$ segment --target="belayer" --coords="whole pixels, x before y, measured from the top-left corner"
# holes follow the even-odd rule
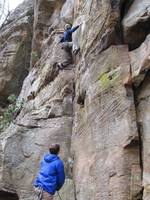
[[[34,184],[35,188],[35,192],[38,200],[53,200],[53,195],[54,195],[56,191],[61,190],[59,189],[63,186],[65,179],[65,175],[63,162],[62,161],[58,156],[60,149],[60,145],[58,144],[52,144],[49,149],[49,153],[44,156],[42,160],[40,165],[40,169],[38,175],[35,180]]]

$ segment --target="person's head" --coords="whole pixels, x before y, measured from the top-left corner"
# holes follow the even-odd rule
[[[59,154],[60,149],[60,145],[58,144],[51,144],[49,148],[49,152],[52,154],[57,154],[55,155]]]
[[[69,28],[70,30],[72,26],[70,24],[66,24],[65,27],[65,31],[69,30]]]

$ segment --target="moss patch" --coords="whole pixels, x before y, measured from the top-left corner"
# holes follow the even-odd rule
[[[99,77],[100,85],[102,88],[102,89],[106,89],[105,90],[111,87],[115,82],[119,75],[117,69],[113,70],[109,72],[103,72],[102,75],[101,73]]]
[[[110,85],[110,82],[108,73],[103,73],[99,78],[100,83],[103,89],[107,89]]]

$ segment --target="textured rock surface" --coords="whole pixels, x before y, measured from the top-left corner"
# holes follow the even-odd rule
[[[66,199],[74,199],[73,191],[74,187],[71,178],[71,168],[69,167],[70,151],[72,126],[74,86],[74,69],[71,67],[65,70],[59,71],[54,62],[60,62],[65,56],[65,52],[57,45],[58,37],[50,38],[44,40],[44,36],[40,41],[37,34],[41,31],[41,23],[43,23],[43,27],[45,27],[47,22],[45,20],[41,21],[43,16],[43,11],[47,20],[48,16],[49,10],[41,1],[41,5],[37,4],[36,11],[37,26],[34,26],[33,49],[33,54],[39,51],[39,46],[35,49],[37,42],[43,42],[43,51],[40,51],[40,59],[36,61],[36,67],[31,70],[24,82],[19,98],[20,99],[24,98],[25,102],[20,113],[8,130],[1,135],[1,151],[5,152],[1,159],[1,189],[17,193],[20,199],[34,199],[33,187],[32,185],[38,170],[39,162],[42,156],[48,149],[49,144],[55,142],[60,143],[62,148],[61,155],[64,161],[66,170],[66,175],[68,178],[61,195],[67,196],[64,191],[67,191],[68,195]],[[52,8],[53,12],[57,11],[57,6]],[[42,15],[39,9],[43,9]],[[47,44],[48,40],[52,45]],[[54,3],[51,1],[50,6]],[[43,29],[43,35],[45,30]]]
[[[6,25],[1,29],[0,40],[0,100],[1,102],[5,102],[8,96],[13,93],[17,95],[19,94],[24,78],[27,76],[30,62],[31,43],[32,37],[33,14],[33,1],[26,1],[25,4],[19,5],[21,6],[17,8],[13,14],[11,14]]]
[[[124,86],[124,79],[130,75],[130,66],[128,56],[128,50],[126,46],[119,46],[117,47],[113,46],[102,53],[95,58],[95,62],[90,63],[86,72],[81,74],[76,81],[80,83],[84,82],[84,89],[82,85],[77,88],[77,91],[81,91],[80,96],[84,91],[84,104],[79,104],[78,99],[83,97],[77,97],[77,103],[75,109],[74,132],[72,140],[73,148],[75,155],[75,167],[74,171],[77,199],[112,199],[116,200],[123,199],[136,199],[140,191],[140,174],[139,158],[138,135],[136,128],[136,121],[132,89],[128,87],[129,93]],[[134,176],[136,176],[137,181],[135,184]],[[85,81],[85,73],[87,79]],[[138,171],[139,174],[134,174]],[[133,180],[131,185],[131,179]]]
[[[150,1],[148,0],[142,0],[144,1],[138,0],[134,0],[131,6],[128,11],[123,20],[124,34],[124,38],[126,43],[127,42],[131,48],[135,48],[139,46],[144,40],[148,33],[150,33]]]
[[[150,126],[150,83],[150,73],[148,73],[144,81],[137,94],[138,107],[138,120],[139,130],[141,135],[142,143],[142,150],[143,175],[143,179],[142,181],[144,189],[144,193],[143,198],[144,200],[148,200],[150,197],[150,157],[149,159],[150,151],[150,146],[149,148],[150,142],[150,138],[149,134]]]
[[[63,200],[91,200],[149,200],[150,196],[149,141],[149,123],[150,119],[149,108],[149,38],[149,1],[143,1],[135,0],[128,3],[122,0],[113,1],[75,0],[36,0],[34,6],[34,19],[31,56],[26,57],[26,63],[30,64],[29,73],[21,86],[20,82],[19,87],[14,90],[5,83],[7,87],[0,100],[4,100],[9,93],[20,92],[18,100],[25,99],[23,106],[13,122],[0,136],[0,191],[14,192],[18,195],[20,200],[31,200],[35,198],[32,184],[37,173],[40,159],[47,150],[50,143],[56,142],[61,144],[61,157],[65,162],[66,182],[60,193]],[[63,50],[58,42],[66,22],[76,25],[82,22],[82,26],[73,34],[73,40],[79,43],[81,51],[79,55],[71,57],[68,53]],[[9,32],[10,25],[17,22],[14,16],[18,16],[21,24],[17,26],[18,35],[21,26],[27,30],[32,27],[24,20],[28,12],[24,11],[19,15],[21,7],[12,14],[12,18],[0,33],[0,43],[3,43],[2,36]],[[60,71],[57,66],[57,62],[70,62],[68,66]],[[13,44],[15,48],[21,44],[13,39],[7,42],[9,47]],[[15,70],[17,65],[10,61],[6,67]],[[5,68],[0,67],[3,80],[5,76]],[[12,82],[13,74],[9,73],[10,78],[8,82]],[[30,3],[26,1],[23,6],[30,7]],[[56,193],[55,200],[60,199]],[[2,49],[1,56],[5,58]],[[12,36],[17,32],[11,31]],[[14,56],[18,55],[16,50]],[[31,47],[31,38],[29,42]],[[21,92],[18,90],[22,87]]]
[[[148,35],[146,39],[139,48],[133,51],[131,51],[130,56],[131,61],[132,75],[132,79],[135,86],[139,86],[144,79],[146,74],[150,67],[150,35]]]

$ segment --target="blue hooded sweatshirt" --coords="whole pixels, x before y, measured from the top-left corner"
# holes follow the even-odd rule
[[[36,187],[40,186],[39,187],[43,188],[43,190],[53,195],[57,191],[61,188],[64,183],[65,179],[64,167],[63,163],[57,155],[53,154],[46,154],[41,162],[40,169],[39,173],[35,181],[34,186]]]
[[[67,42],[71,42],[72,40],[72,33],[76,31],[79,27],[80,26],[75,26],[77,27],[70,28],[64,32],[64,34],[60,41],[60,43]]]

